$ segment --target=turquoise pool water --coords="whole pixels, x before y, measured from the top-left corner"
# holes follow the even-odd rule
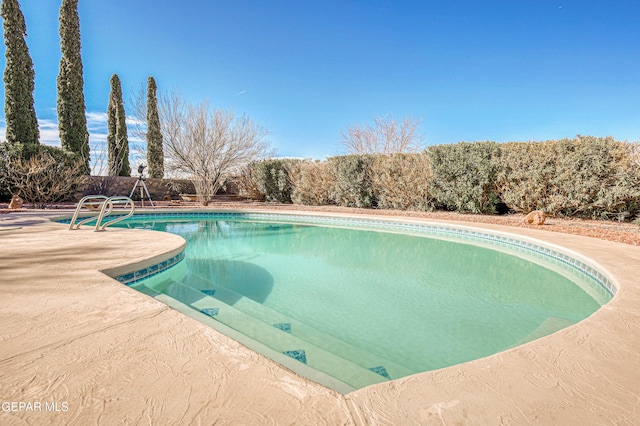
[[[442,234],[425,235],[391,226],[387,229],[359,229],[304,223],[280,223],[237,216],[208,218],[134,218],[123,222],[121,226],[161,230],[186,238],[185,260],[167,271],[133,283],[132,287],[175,306],[174,301],[186,313],[208,323],[221,323],[247,337],[242,343],[258,348],[269,347],[265,354],[306,375],[313,376],[314,370],[336,379],[340,390],[354,389],[378,382],[453,365],[493,354],[554,332],[585,319],[612,297],[593,277],[564,262],[550,260],[535,253],[473,238]]]

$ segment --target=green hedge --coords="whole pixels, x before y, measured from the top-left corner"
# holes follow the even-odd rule
[[[310,205],[335,204],[348,207],[421,210],[444,209],[453,211],[492,214],[505,205],[509,210],[525,213],[541,209],[551,216],[584,217],[602,219],[632,219],[640,214],[640,150],[637,143],[620,142],[610,138],[586,137],[579,136],[573,139],[541,142],[507,143],[481,142],[431,146],[422,154],[367,155],[351,155],[332,157],[323,162],[277,160],[255,163],[252,169],[254,179],[268,200]]]
[[[291,196],[293,188],[290,177],[291,169],[301,160],[287,159],[271,159],[255,162],[250,165],[250,174],[258,190],[263,194],[266,201],[274,201],[284,203],[292,203]]]
[[[293,188],[291,196],[293,203],[305,205],[324,205],[335,204],[332,197],[332,191],[336,184],[336,177],[328,162],[314,161],[302,161],[295,165],[291,171],[290,177]]]
[[[501,201],[495,184],[495,180],[499,170],[500,145],[494,142],[477,142],[473,143],[463,142],[457,144],[432,146],[428,148],[427,153],[432,174],[431,189],[437,207],[461,212],[482,213],[495,213],[497,204]]]
[[[430,191],[432,177],[427,154],[393,154],[389,156],[381,155],[375,158],[373,170],[373,188],[378,208],[385,209],[414,210],[427,211],[433,210],[435,206],[435,201]]]
[[[335,178],[334,186],[331,189],[331,198],[337,205],[350,207],[367,208],[377,207],[378,201],[375,195],[373,184],[373,172],[375,156],[371,155],[347,155],[345,156],[332,157],[328,159],[330,172],[334,174]]]
[[[511,143],[502,145],[501,170],[496,182],[503,200],[513,210],[524,212],[540,209],[553,216],[574,216],[598,219],[615,218],[626,218],[637,214],[640,201],[640,172],[637,161],[637,144],[616,141],[611,137],[603,138],[577,136],[577,138],[539,143]]]

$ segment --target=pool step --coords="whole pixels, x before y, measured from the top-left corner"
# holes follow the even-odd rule
[[[547,336],[552,334],[559,330],[566,328],[575,323],[574,322],[563,318],[555,317],[549,317],[536,328],[525,337],[516,342],[516,343],[510,347],[516,347],[526,343],[530,342],[539,338]]]
[[[288,333],[314,345],[322,348],[343,358],[348,359],[364,368],[370,369],[375,368],[382,375],[388,379],[394,379],[417,373],[418,371],[407,367],[400,362],[394,361],[363,349],[355,345],[333,336],[293,318],[287,316],[268,307],[224,287],[218,286],[203,278],[190,273],[185,279],[189,286],[202,287],[207,287],[207,290],[195,290],[228,304],[232,302],[233,307],[248,315],[282,331]]]
[[[278,353],[284,355],[313,369],[323,372],[356,389],[388,380],[384,366],[375,365],[370,368],[365,368],[337,355],[244,313],[225,303],[181,283],[169,284],[165,290],[165,294],[156,294],[156,299],[176,308],[176,303],[192,308],[182,311],[186,314],[200,320],[204,316],[221,323],[247,336],[252,340],[267,346]],[[246,345],[259,351],[259,347],[253,347],[251,341],[241,341]],[[288,365],[292,370],[296,371],[295,362]]]

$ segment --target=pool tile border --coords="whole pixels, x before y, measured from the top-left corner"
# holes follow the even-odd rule
[[[115,277],[116,280],[128,286],[131,286],[142,280],[146,279],[165,271],[175,266],[185,258],[185,253],[183,251],[178,254],[157,264]]]

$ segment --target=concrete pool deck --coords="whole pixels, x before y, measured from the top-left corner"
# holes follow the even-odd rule
[[[640,247],[542,230],[475,223],[406,219],[412,221],[456,224],[526,236],[568,248],[593,260],[615,277],[619,289],[613,300],[582,322],[554,334],[498,354],[463,364],[375,385],[343,395],[304,378],[189,317],[98,272],[134,263],[140,266],[175,254],[185,242],[179,237],[161,232],[110,228],[106,232],[68,231],[65,225],[50,222],[47,217],[65,215],[58,211],[51,213],[11,213],[0,217],[0,424],[326,424],[330,425],[403,424],[600,424],[633,425],[640,419]]]

